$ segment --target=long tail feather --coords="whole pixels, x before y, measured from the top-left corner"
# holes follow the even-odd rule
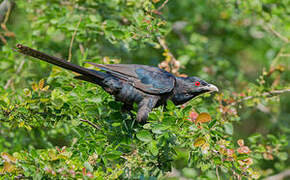
[[[61,67],[75,72],[81,74],[85,76],[89,76],[91,78],[96,78],[103,79],[104,77],[97,73],[95,73],[92,71],[83,67],[70,63],[63,59],[49,55],[48,55],[44,53],[28,47],[21,44],[17,44],[16,47],[17,47],[17,51],[23,54],[28,55],[33,57],[47,62]]]

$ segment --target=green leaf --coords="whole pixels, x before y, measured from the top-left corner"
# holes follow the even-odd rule
[[[261,134],[257,133],[254,134],[249,137],[248,136],[248,140],[252,143],[256,143],[261,137]]]
[[[61,108],[64,104],[63,100],[60,98],[55,98],[52,102],[52,103],[55,107],[55,109],[61,109]]]
[[[230,123],[225,123],[224,125],[225,131],[227,134],[232,135],[233,133],[233,125]]]
[[[152,141],[152,136],[150,132],[146,130],[142,130],[138,132],[137,135],[136,135],[138,139],[144,142],[148,142]]]
[[[278,154],[277,152],[277,157],[282,161],[286,161],[288,159],[288,155],[287,152],[279,152]]]
[[[206,142],[205,138],[201,137],[200,137],[196,139],[195,138],[194,145],[196,147],[197,147],[201,146],[206,143]]]
[[[109,104],[110,108],[117,110],[120,109],[121,106],[119,102],[114,101],[110,101]]]
[[[89,18],[92,22],[96,22],[100,20],[100,17],[96,15],[89,15]]]
[[[117,151],[113,151],[111,152],[106,154],[105,156],[107,159],[114,160],[120,158],[120,156],[123,154],[121,152]]]
[[[227,161],[226,160],[223,164],[224,166],[228,168],[232,168],[232,163]],[[222,166],[221,165],[221,167],[222,167]]]
[[[204,171],[205,171],[211,167],[213,165],[206,163],[208,164],[204,164],[204,162],[201,166],[201,170]]]
[[[237,157],[238,160],[242,160],[247,158],[250,157],[246,154],[239,154]]]
[[[147,123],[143,125],[143,128],[146,129],[151,129],[151,124],[149,123]]]
[[[277,137],[273,136],[275,135],[269,134],[268,133],[267,137],[274,145],[279,144],[279,139],[278,141]]]
[[[224,134],[220,132],[215,130],[213,130],[210,132],[214,135],[222,137],[223,135]]]
[[[195,178],[198,174],[196,170],[192,168],[183,168],[182,171],[182,173],[185,177],[190,178]]]
[[[113,123],[112,126],[115,127],[121,126],[121,123]]]
[[[152,132],[156,134],[162,134],[163,131],[169,128],[169,127],[162,124],[158,124],[156,125],[152,128]]]
[[[86,161],[85,163],[84,161],[84,166],[88,171],[93,172],[93,168],[90,163]]]
[[[210,128],[211,128],[216,124],[217,120],[214,120],[210,122],[208,126]]]
[[[214,157],[213,159],[215,164],[218,165],[222,164],[222,162],[220,158],[218,157]]]
[[[115,37],[117,38],[121,38],[125,35],[124,32],[123,32],[119,30],[113,30],[112,32]]]
[[[182,109],[182,113],[185,115],[187,115],[192,108],[193,107],[189,105],[187,106],[186,107]]]
[[[35,149],[31,149],[30,154],[35,160],[38,156],[37,151]]]
[[[174,103],[170,100],[167,101],[167,107],[166,105],[167,110],[171,110],[175,109],[175,107]]]
[[[148,145],[148,147],[150,151],[152,154],[152,155],[157,156],[159,151],[158,150],[157,146],[157,142],[153,140],[154,141],[151,141]]]

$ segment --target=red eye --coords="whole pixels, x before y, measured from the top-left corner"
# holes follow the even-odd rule
[[[195,83],[195,86],[199,86],[200,84],[199,80],[198,82],[197,80]]]

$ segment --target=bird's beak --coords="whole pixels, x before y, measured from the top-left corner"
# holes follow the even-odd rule
[[[218,92],[219,90],[215,85],[211,84],[210,83],[207,87],[207,89],[211,92]]]

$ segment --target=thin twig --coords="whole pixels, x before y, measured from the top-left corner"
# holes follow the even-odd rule
[[[159,42],[159,43],[164,50],[164,54],[163,55],[167,58],[159,64],[159,68],[161,68],[167,71],[172,73],[177,76],[179,76],[188,77],[184,74],[181,74],[178,72],[180,68],[182,68],[184,67],[180,65],[180,63],[174,56],[170,51],[167,45],[166,44],[165,39],[160,37],[157,37],[157,39]]]
[[[69,51],[68,62],[70,62],[72,57],[72,48],[75,37],[78,29],[82,19],[80,16],[80,19],[74,32],[70,43]]]
[[[285,56],[284,55],[283,52],[285,48],[285,46],[289,43],[289,39],[288,38],[284,36],[280,33],[275,30],[269,25],[263,25],[262,28],[267,31],[273,34],[280,39],[285,43],[281,48],[278,53],[274,59],[271,64],[271,68],[274,68],[275,65],[280,58],[281,57]]]
[[[281,94],[284,93],[290,92],[290,89],[285,89],[283,90],[275,90],[268,92],[263,93],[259,96],[266,96],[268,97]],[[230,105],[234,105],[243,101],[245,101],[256,97],[258,96],[248,96],[246,97],[245,97],[230,104]]]
[[[16,71],[15,75],[17,76],[20,72],[22,69],[25,62],[25,60],[22,60],[19,66]],[[4,87],[4,89],[7,89],[9,87],[13,80],[15,76],[14,76],[10,78],[7,82]]]
[[[1,2],[0,5],[0,23],[3,23],[5,20],[5,18],[7,22],[7,18],[9,15],[10,14],[9,9],[12,10],[9,8],[13,5],[12,4],[9,0],[5,0]]]
[[[290,57],[290,54],[281,54],[280,57]]]
[[[1,22],[1,27],[7,34],[7,32],[10,33],[7,28],[6,25],[7,22],[10,14],[11,12],[12,6],[10,2],[9,1],[5,2],[9,4],[7,4],[8,8],[7,6],[7,12],[5,14],[4,20],[2,24]],[[4,37],[6,35],[3,33],[1,33],[0,34],[0,38],[4,45],[5,44],[6,46],[7,42],[7,41]],[[5,3],[4,0],[3,3]],[[5,35],[3,36],[1,34]]]
[[[4,38],[5,37],[1,35],[1,31],[0,34],[0,38],[4,45],[5,44],[6,46],[7,42],[8,41]]]
[[[4,25],[5,23],[5,26],[7,22],[10,14],[11,12],[12,6],[10,2],[8,3],[10,3],[8,9],[6,13],[5,18],[3,22]]]
[[[168,2],[170,0],[165,0],[161,6],[156,10],[159,11],[163,8],[164,8],[164,7]]]
[[[83,45],[80,43],[79,46],[80,51],[82,55],[83,57],[85,53],[85,51]]]
[[[217,165],[216,168],[216,175],[218,180],[220,180],[219,172],[218,167]]]
[[[95,124],[92,122],[88,120],[82,119],[80,119],[80,121],[85,122],[92,126],[96,129],[100,130],[100,127],[99,127]]]
[[[285,46],[282,46],[278,53],[272,62],[270,66],[272,70],[274,68],[281,56],[282,55],[285,48]]]
[[[157,37],[158,40],[163,49],[168,52],[169,56],[173,59],[171,60],[177,61],[177,60],[174,56],[169,50],[168,46],[166,45],[165,40],[160,37]]]
[[[290,176],[290,169],[288,169],[278,174],[265,178],[265,180],[281,180],[285,178]]]
[[[289,43],[289,39],[286,37],[282,35],[271,27],[267,25],[268,26],[263,26],[264,29],[272,33],[286,43]]]

